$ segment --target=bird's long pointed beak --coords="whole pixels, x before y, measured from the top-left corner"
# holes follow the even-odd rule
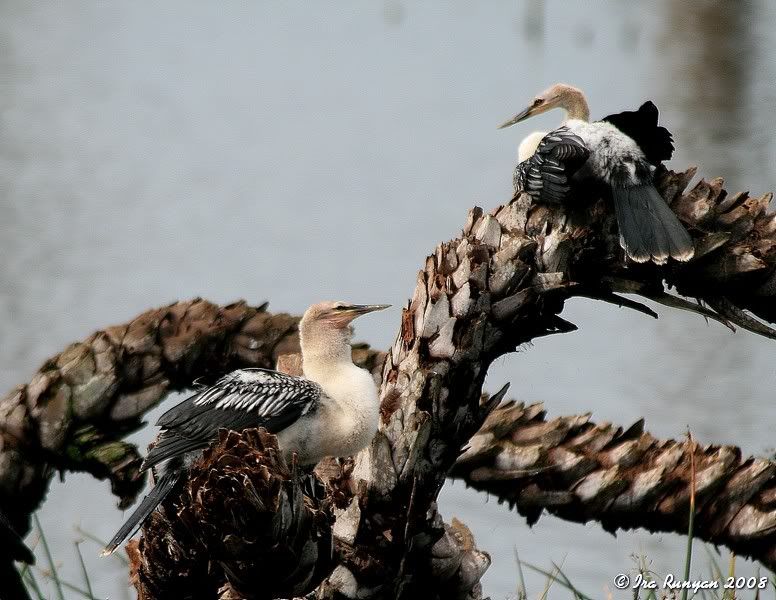
[[[498,129],[501,129],[509,127],[531,116],[533,107],[529,106],[509,120],[505,122],[498,126]]]
[[[353,305],[347,308],[348,312],[354,313],[358,316],[386,309],[390,307],[390,304],[372,304],[370,305]]]

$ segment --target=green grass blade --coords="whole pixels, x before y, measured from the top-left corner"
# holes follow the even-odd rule
[[[518,551],[516,546],[513,546],[514,553],[517,567],[518,575],[518,579],[517,600],[527,600],[527,590],[525,582],[524,575],[522,568],[522,563],[520,559]]]
[[[735,578],[736,566],[736,556],[734,552],[731,552],[730,557],[728,569],[728,577]],[[727,589],[723,591],[722,600],[735,600],[736,595],[735,593],[735,589]]]
[[[689,518],[688,535],[684,572],[684,580],[689,582],[692,558],[693,546],[694,509],[694,500],[691,495],[691,510]],[[687,588],[683,588],[681,596],[681,600],[687,600],[687,596],[689,591]]]
[[[571,591],[575,598],[575,600],[594,600],[583,593],[576,588],[562,570],[560,566],[556,565],[553,561],[553,566],[557,572],[563,579],[563,581],[559,581],[562,586],[565,582],[566,587]]]
[[[546,599],[548,593],[552,583],[556,582],[578,596],[582,600],[594,600],[576,589],[562,572],[559,567],[553,562],[553,571],[549,572],[539,567],[525,561],[521,561],[525,566],[538,573],[548,578],[544,591],[540,597],[542,600]]]
[[[761,572],[759,567],[757,567],[756,570],[755,575],[758,582],[760,581],[761,577]],[[759,587],[756,589],[756,593],[755,600],[760,600],[761,595],[760,593],[761,591]]]
[[[32,590],[38,600],[46,600],[45,596],[42,593],[35,578],[32,570],[28,569],[25,574],[24,578],[28,588]]]
[[[19,575],[23,580],[26,576],[30,568],[30,565],[25,563],[23,565],[21,570],[19,570]]]
[[[548,575],[547,581],[545,587],[539,599],[540,600],[547,600],[548,593],[553,584],[557,579],[557,575],[553,573]]]
[[[714,577],[717,581],[721,581],[725,578],[722,573],[721,568],[717,559],[710,548],[708,544],[704,544],[703,547],[707,554],[709,558],[710,564],[710,569]]]
[[[21,577],[24,578],[30,569],[32,565],[25,563],[22,568],[20,572]],[[27,545],[33,553],[37,550],[37,546],[40,538],[39,537],[32,542]]]
[[[688,430],[688,436],[690,455],[691,478],[690,485],[690,501],[688,525],[688,534],[684,573],[684,581],[690,580],[690,574],[692,558],[695,509],[695,488],[696,482],[695,478],[696,474],[695,469],[695,443],[690,432]],[[683,588],[681,596],[681,600],[687,600],[688,588]]]
[[[95,600],[88,573],[82,554],[80,550],[80,542],[74,542],[75,549],[79,560],[83,575],[84,581],[85,582],[89,600]]]
[[[654,581],[653,573],[649,569],[646,560],[646,556],[643,555],[639,557],[638,568],[639,572],[643,577],[645,581]],[[655,589],[648,589],[645,600],[658,600]],[[634,598],[639,598],[640,594],[639,590],[634,590]]]
[[[43,530],[36,512],[33,516],[36,527],[38,530],[43,548],[51,571],[50,576],[55,586],[59,600],[65,600],[62,587],[52,555]]]

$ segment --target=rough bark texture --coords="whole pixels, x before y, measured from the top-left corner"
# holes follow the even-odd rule
[[[371,552],[371,566],[349,565],[357,583],[357,597],[386,598],[442,597],[428,565],[430,549],[440,534],[435,507],[436,496],[465,443],[483,423],[490,405],[479,403],[482,382],[491,360],[536,337],[574,330],[574,326],[560,317],[564,299],[578,294],[620,303],[648,312],[647,308],[616,296],[615,291],[628,290],[669,303],[681,302],[664,292],[664,279],[683,293],[707,301],[706,313],[770,336],[772,329],[743,312],[747,309],[767,321],[775,320],[774,305],[776,253],[776,215],[765,213],[771,195],[753,199],[743,194],[727,197],[720,182],[700,183],[687,194],[682,193],[695,170],[684,173],[661,173],[659,182],[664,195],[691,228],[698,247],[698,258],[688,264],[663,266],[624,264],[611,213],[602,201],[580,201],[579,210],[532,205],[525,194],[487,214],[473,208],[461,238],[440,245],[419,274],[413,298],[403,313],[401,330],[386,360],[381,391],[383,415],[380,431],[368,451],[358,456],[355,477],[366,481],[370,511],[363,511],[355,536],[355,554]],[[728,510],[738,506],[739,498],[728,499]],[[480,596],[478,587],[471,588],[471,598]],[[645,462],[639,467],[646,472],[653,466]]]
[[[145,526],[145,535],[130,548],[132,579],[140,598],[232,598],[270,599],[280,596],[302,595],[313,589],[333,569],[331,528],[333,509],[330,499],[339,496],[335,488],[325,495],[322,486],[312,485],[311,479],[285,463],[277,448],[277,439],[263,430],[250,429],[240,433],[223,431],[218,442],[192,467],[190,477],[181,490],[164,503],[164,510],[156,511]],[[299,480],[308,480],[308,495],[303,493]]]
[[[662,441],[645,432],[643,419],[626,428],[607,423],[597,424],[590,421],[589,415],[561,417],[548,421],[542,404],[525,405],[508,403],[492,412],[451,471],[450,475],[509,504],[534,524],[544,510],[561,518],[579,522],[598,521],[607,531],[640,527],[653,531],[687,532],[691,483],[691,455],[694,455],[696,502],[694,532],[699,539],[730,548],[740,555],[755,559],[776,570],[776,463],[762,458],[744,457],[738,448],[730,446],[701,446],[691,441]]]
[[[482,401],[481,386],[491,361],[538,336],[573,331],[574,325],[559,317],[565,299],[577,295],[613,302],[654,315],[647,307],[616,294],[627,291],[772,337],[775,332],[762,321],[776,322],[776,215],[765,212],[771,196],[727,195],[718,179],[682,193],[695,171],[659,174],[660,190],[692,231],[697,257],[688,264],[640,265],[624,263],[613,218],[604,201],[579,199],[579,209],[536,206],[523,194],[488,214],[472,209],[461,238],[440,245],[419,274],[413,298],[403,312],[401,328],[385,362],[381,386],[382,416],[380,431],[369,449],[357,456],[350,478],[353,497],[339,499],[346,504],[334,522],[337,569],[316,591],[316,597],[409,598],[480,598],[479,581],[489,557],[476,549],[462,524],[444,525],[436,509],[436,496],[463,449],[501,398]],[[135,450],[119,441],[121,436],[139,423],[140,416],[170,390],[185,388],[194,378],[248,365],[272,365],[281,355],[296,351],[295,318],[237,304],[221,308],[199,300],[148,312],[126,326],[101,331],[46,363],[29,385],[18,388],[0,402],[0,423],[4,423],[0,461],[0,499],[19,494],[17,521],[23,520],[40,501],[53,468],[86,470],[112,479],[114,490],[125,502],[137,492]],[[706,531],[767,562],[776,543],[768,521],[776,514],[767,491],[773,484],[773,462],[741,463],[739,451],[698,455],[704,471],[755,477],[761,497],[721,493],[702,509],[708,513]],[[628,469],[627,488],[606,482],[615,463],[609,446],[584,446],[603,482],[571,480],[553,479],[553,492],[572,494],[575,501],[559,511],[556,494],[535,494],[536,510],[547,507],[572,520],[600,518],[606,526],[654,526],[655,511],[634,512],[616,524],[606,499],[634,497],[657,466],[652,460],[670,461],[669,443],[656,441]],[[680,456],[671,473],[677,487],[664,500],[679,507],[687,491]],[[666,512],[664,529],[682,532],[684,526],[677,508]],[[362,348],[362,357],[373,367],[382,363],[380,354]],[[665,282],[686,297],[698,299],[696,303],[666,292]],[[562,454],[564,437],[545,446]],[[151,542],[136,557],[141,564],[152,548]],[[250,591],[224,589],[225,598]]]

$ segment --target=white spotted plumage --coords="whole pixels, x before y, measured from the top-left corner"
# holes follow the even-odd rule
[[[591,123],[576,119],[571,119],[564,123],[565,128],[582,139],[590,154],[587,162],[575,176],[580,179],[592,176],[600,178],[611,185],[616,175],[627,175],[628,182],[618,181],[619,185],[637,185],[650,181],[654,167],[648,163],[644,154],[634,140],[606,121],[599,121]]]
[[[291,404],[298,405],[303,416],[320,400],[322,388],[311,380],[278,372],[255,368],[236,370],[222,377],[212,386],[201,391],[192,403],[199,406],[213,404],[216,409],[234,409],[255,412],[257,417],[267,417],[280,413]]]

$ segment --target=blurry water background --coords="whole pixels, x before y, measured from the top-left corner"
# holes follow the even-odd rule
[[[473,3],[447,0],[319,3],[297,2],[67,2],[6,0],[0,4],[0,380],[3,390],[27,379],[45,358],[97,328],[128,319],[147,308],[198,295],[220,303],[242,298],[296,314],[322,297],[393,303],[394,310],[358,321],[357,337],[383,348],[390,344],[419,267],[437,242],[458,235],[470,205],[490,207],[508,200],[517,143],[530,130],[554,126],[562,116],[555,111],[513,129],[498,132],[495,126],[524,106],[536,92],[557,81],[573,82],[587,92],[594,117],[634,107],[651,97],[674,134],[677,148],[672,167],[698,164],[704,177],[724,176],[729,190],[775,190],[776,3],[766,0],[626,3],[543,1]],[[626,425],[645,415],[648,429],[660,436],[681,437],[689,426],[701,442],[738,443],[750,454],[771,452],[776,414],[773,342],[660,307],[658,322],[605,304],[571,301],[563,316],[580,325],[580,332],[541,340],[530,348],[497,361],[488,380],[490,391],[509,379],[519,400],[545,402],[550,415],[592,411],[594,419]],[[657,572],[681,575],[685,542],[680,536],[621,533],[615,539],[594,524],[584,526],[544,517],[530,530],[522,518],[458,483],[443,490],[440,509],[448,519],[456,515],[472,527],[479,545],[494,557],[483,583],[494,600],[513,594],[517,580],[513,550],[543,568],[559,562],[578,588],[602,598],[614,574],[634,567],[632,554],[647,554]],[[106,540],[123,520],[105,483],[70,474],[64,483],[55,481],[40,515],[66,579],[78,581],[81,575],[72,547],[76,524]],[[97,547],[83,546],[96,591],[102,597],[131,598],[125,569],[114,559],[97,559]],[[709,573],[707,556],[697,543],[694,574]],[[529,591],[540,593],[544,579],[528,572]],[[134,438],[144,446],[155,433],[150,426]],[[550,597],[569,595],[558,587]]]

